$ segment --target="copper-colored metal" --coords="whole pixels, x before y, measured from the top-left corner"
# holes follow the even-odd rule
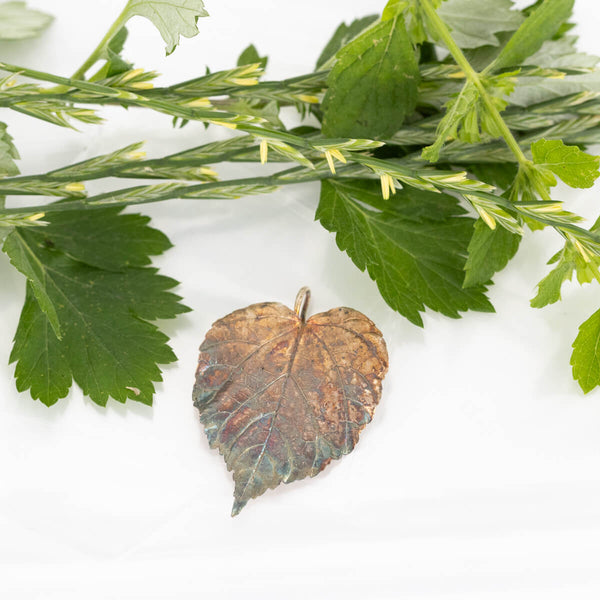
[[[294,311],[279,303],[260,303],[234,312],[214,323],[201,346],[193,398],[211,446],[219,449],[233,475],[235,484],[233,515],[237,514],[249,500],[278,485],[318,474],[332,460],[352,451],[358,441],[359,433],[370,420],[381,395],[381,383],[389,365],[386,346],[380,331],[366,316],[350,308],[337,308],[305,319],[310,292],[303,287],[297,295]]]

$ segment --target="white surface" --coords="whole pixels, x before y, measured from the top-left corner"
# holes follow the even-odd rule
[[[156,264],[183,283],[178,291],[195,311],[165,326],[180,362],[166,369],[152,409],[132,402],[99,408],[75,391],[51,410],[14,390],[13,367],[6,366],[24,289],[22,278],[0,258],[0,340],[0,597],[9,600],[258,599],[398,599],[472,600],[596,599],[600,594],[600,391],[584,397],[570,376],[570,346],[580,323],[598,308],[598,289],[568,286],[562,303],[540,312],[529,308],[528,301],[546,270],[544,263],[561,242],[550,231],[528,237],[517,260],[498,279],[491,293],[497,315],[471,313],[458,322],[428,313],[421,331],[387,308],[373,283],[336,249],[333,237],[313,221],[319,186],[305,185],[268,196],[234,201],[173,202],[142,208],[176,245]],[[315,479],[281,487],[251,502],[235,520],[229,517],[233,485],[220,456],[209,449],[190,399],[198,345],[212,322],[232,310],[263,299],[291,302],[303,283],[312,286],[314,312],[345,304],[363,311],[379,325],[389,344],[391,365],[382,402],[356,450]],[[380,9],[384,2],[336,0],[293,3],[271,0],[206,0],[212,18],[199,21],[200,36],[187,41],[167,60],[153,26],[139,19],[132,23],[126,55],[145,67],[158,69],[169,80],[231,65],[249,41],[270,55],[269,76],[276,78],[308,71],[337,23]],[[210,139],[199,124],[174,133],[167,117],[115,110],[106,124],[77,134],[6,112],[0,117],[7,122],[23,157],[23,173],[39,172],[146,138],[151,157],[195,145]],[[36,4],[58,16],[51,30],[38,41],[0,45],[2,59],[65,74],[72,72],[96,43],[123,2],[40,1]],[[599,10],[594,0],[577,0],[582,47],[598,53]],[[598,213],[597,191],[573,194],[560,191],[570,207],[591,217]],[[229,166],[222,175],[260,172],[259,166]]]

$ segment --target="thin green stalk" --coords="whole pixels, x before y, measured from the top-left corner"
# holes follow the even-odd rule
[[[127,10],[127,4],[123,10],[116,19],[100,42],[79,68],[75,71],[71,77],[71,79],[82,79],[89,68],[93,66],[101,57],[102,54],[112,39],[122,27],[125,21],[125,17]]]
[[[68,211],[77,209],[86,210],[102,208],[109,206],[128,206],[151,203],[173,199],[210,199],[210,192],[215,190],[215,198],[221,192],[234,189],[242,186],[257,186],[276,187],[326,179],[335,176],[328,172],[313,172],[307,173],[306,169],[299,167],[294,167],[269,176],[237,179],[225,181],[210,182],[193,185],[181,185],[173,186],[150,198],[127,198],[126,195],[136,196],[154,186],[137,186],[105,193],[79,200],[61,201],[48,204],[29,205],[24,207],[4,208],[0,209],[0,217],[17,214],[24,217],[34,215]],[[338,175],[358,176],[361,171],[353,165],[338,169]],[[209,194],[201,198],[192,197],[199,192]],[[299,177],[293,177],[297,173]]]
[[[421,3],[429,19],[431,25],[444,43],[456,62],[463,71],[468,81],[476,87],[488,110],[490,115],[508,146],[515,155],[520,165],[526,165],[530,162],[521,149],[519,144],[506,124],[500,113],[494,105],[481,80],[479,74],[475,71],[462,51],[454,40],[448,28],[431,4],[429,0],[421,0]]]

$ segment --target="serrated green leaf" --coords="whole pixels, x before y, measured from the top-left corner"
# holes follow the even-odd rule
[[[157,28],[166,44],[166,54],[171,54],[179,43],[180,36],[190,38],[196,35],[198,31],[196,24],[198,18],[208,16],[203,0],[129,0],[124,12],[124,22],[136,15],[149,19]]]
[[[27,281],[26,297],[12,351],[11,357],[15,357],[18,361],[15,371],[16,387],[19,392],[29,391],[32,398],[50,406],[67,395],[72,384],[72,373],[66,356],[63,351],[63,344],[56,336],[45,313],[41,310],[33,292],[31,283]]]
[[[538,291],[535,297],[530,301],[530,305],[534,308],[540,308],[556,302],[561,299],[561,290],[563,283],[572,279],[573,272],[576,268],[573,254],[562,251],[559,255],[558,265],[545,277],[538,283]]]
[[[346,252],[360,270],[366,270],[375,281],[384,300],[395,310],[417,325],[424,325],[420,314],[427,307],[453,318],[461,317],[459,313],[468,310],[493,312],[493,308],[485,295],[485,286],[478,286],[463,290],[464,268],[473,220],[465,215],[456,199],[447,195],[417,190],[400,190],[387,201],[382,199],[378,183],[371,180],[324,180],[322,184],[320,202],[315,216],[327,230],[336,233],[337,247]]]
[[[572,242],[568,241],[562,250],[554,255],[547,264],[556,264],[552,271],[538,283],[538,294],[529,302],[533,308],[541,308],[561,300],[561,289],[564,283],[571,280],[574,272],[576,273],[577,279],[581,285],[591,282],[597,278],[600,265],[600,257],[591,255],[584,258]],[[589,231],[596,233],[600,228],[600,218]]]
[[[536,53],[545,41],[551,39],[558,31],[561,26],[572,14],[574,0],[546,0],[530,14],[507,43],[488,69],[494,71],[519,66],[530,56]]]
[[[150,218],[139,214],[121,214],[122,208],[112,207],[111,208],[83,211],[65,211],[52,214],[50,223],[41,231],[48,243],[58,248],[73,259],[101,269],[118,271],[131,266],[144,266],[151,263],[150,256],[158,255],[173,247],[167,237],[160,231],[149,226]]]
[[[34,295],[41,309],[46,315],[51,326],[55,334],[59,339],[62,336],[60,324],[54,303],[47,291],[46,272],[44,266],[40,261],[37,255],[30,248],[22,234],[23,232],[19,227],[10,234],[5,239],[2,250],[7,254],[12,265],[26,277],[29,281],[30,288]]]
[[[494,274],[502,270],[515,255],[520,245],[521,236],[511,232],[503,227],[497,227],[493,230],[479,218],[475,225],[474,232],[468,247],[468,257],[465,267],[465,273],[464,287],[470,287],[488,283]]]
[[[582,151],[576,146],[567,146],[560,140],[552,140],[540,139],[532,144],[531,148],[535,164],[551,171],[570,187],[577,188],[591,188],[600,174],[598,169],[600,164],[600,157],[590,155]]]
[[[524,19],[521,12],[513,9],[513,0],[480,0],[474,5],[472,0],[445,0],[438,10],[438,14],[451,29],[452,36],[459,47],[466,49],[475,48],[483,46],[498,46],[500,42],[496,34],[509,31],[514,31],[520,26]]]
[[[0,121],[0,177],[19,175],[19,170],[15,162],[19,157],[18,151],[14,145],[12,136],[8,133],[6,124]]]
[[[578,52],[576,48],[576,43],[578,39],[576,36],[565,36],[558,39],[554,39],[544,42],[540,50],[526,60],[526,64],[534,65],[543,68],[573,70],[575,71],[580,70],[586,71],[594,68],[598,63],[600,59],[592,55]]]
[[[378,15],[371,15],[352,21],[349,26],[342,22],[336,31],[323,50],[316,63],[316,70],[323,68],[330,60],[334,58],[338,51],[356,37],[362,33],[378,19]]]
[[[570,362],[572,366],[573,376],[578,382],[584,393],[588,393],[600,384],[600,309],[580,326],[578,334],[573,344],[573,351]]]
[[[407,117],[415,110],[420,75],[414,49],[408,37],[403,18],[398,16],[370,28],[341,49],[337,54],[337,60],[328,77],[328,88],[323,103],[323,134],[328,137],[373,138],[389,136],[396,132]]]
[[[22,268],[29,280],[27,296],[15,338],[10,362],[17,362],[15,374],[19,391],[30,389],[32,396],[50,406],[67,393],[73,379],[95,403],[105,405],[109,396],[123,403],[128,397],[151,405],[155,382],[161,380],[159,365],[176,360],[167,343],[168,338],[149,322],[156,319],[171,318],[188,309],[180,303],[180,298],[169,291],[178,282],[158,274],[156,269],[143,266],[149,262],[149,255],[161,253],[171,245],[163,235],[147,226],[147,218],[136,215],[119,215],[116,208],[89,211],[67,211],[47,215],[48,227],[17,228],[7,238],[4,248],[13,263],[25,252],[36,266],[33,274]],[[60,325],[63,339],[59,340],[51,329],[49,315],[53,310]],[[94,234],[92,225],[95,220],[98,233]]]
[[[18,40],[32,38],[40,34],[43,30],[47,28],[53,20],[53,17],[40,11],[31,9],[27,7],[25,2],[16,1],[14,2],[5,2],[0,5],[0,40]]]

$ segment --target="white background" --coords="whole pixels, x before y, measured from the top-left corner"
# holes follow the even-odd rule
[[[180,362],[165,369],[153,407],[111,402],[104,410],[83,397],[77,389],[51,409],[15,391],[8,356],[23,297],[24,282],[4,257],[0,257],[0,597],[10,600],[186,599],[445,599],[596,599],[600,597],[600,390],[584,396],[570,375],[569,356],[578,325],[600,306],[597,286],[566,286],[563,302],[541,311],[528,308],[535,284],[546,272],[545,262],[561,245],[551,231],[528,236],[516,261],[500,276],[490,294],[498,314],[468,314],[460,321],[426,313],[424,331],[415,327],[384,305],[373,282],[336,249],[333,237],[313,221],[319,186],[306,184],[267,196],[233,201],[176,201],[142,208],[176,245],[155,263],[182,283],[178,291],[195,311],[164,325]],[[379,325],[389,344],[391,366],[380,407],[355,452],[329,467],[318,478],[281,487],[250,503],[236,519],[229,517],[233,484],[220,456],[209,449],[190,398],[198,346],[213,321],[234,309],[262,300],[292,302],[298,287],[311,285],[314,312],[345,304],[365,312]],[[337,23],[380,10],[384,2],[345,0],[286,2],[279,0],[206,0],[211,18],[199,21],[200,35],[165,59],[161,39],[148,22],[135,18],[125,54],[139,66],[160,70],[166,82],[201,74],[206,64],[215,69],[231,67],[249,41],[270,56],[269,77],[278,78],[308,72]],[[8,123],[23,158],[19,163],[24,173],[40,172],[145,139],[150,157],[200,144],[224,133],[206,132],[198,123],[174,132],[168,118],[139,111],[106,110],[107,123],[76,133],[5,111],[0,118]],[[123,1],[38,0],[37,5],[58,17],[40,40],[0,45],[0,59],[66,75],[74,71],[104,33]],[[578,0],[576,11],[582,48],[599,54],[600,10],[594,0]],[[570,193],[561,188],[557,193],[570,208],[593,218],[600,212],[597,191]],[[268,172],[269,165],[223,167],[222,177]]]

